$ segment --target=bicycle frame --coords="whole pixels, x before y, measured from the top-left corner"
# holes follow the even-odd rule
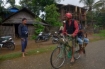
[[[73,46],[68,43],[72,41],[72,37],[71,36],[67,36],[67,37],[63,35],[62,38],[59,39],[63,39],[61,40],[63,41],[59,42],[61,44],[57,46],[60,47],[64,50],[62,51],[66,53],[64,54],[69,58],[71,58],[72,53],[71,55],[72,52],[72,48],[71,47]],[[61,53],[60,52],[60,54],[61,54]]]
[[[71,35],[67,35],[67,36],[61,35],[63,37],[59,39],[63,40],[62,41],[58,43],[61,45],[57,47],[64,46],[62,47],[63,49],[64,50],[66,51],[66,56],[69,58],[71,58],[72,54],[72,43],[71,43],[73,39]],[[76,39],[75,41],[75,48],[77,48],[78,47],[76,43]],[[78,48],[77,50],[74,51],[77,52],[78,52]]]

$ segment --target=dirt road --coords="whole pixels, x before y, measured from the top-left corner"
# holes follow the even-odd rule
[[[105,40],[100,40],[102,41],[93,42],[88,45],[86,49],[86,55],[87,53],[86,57],[82,56],[81,57],[81,58],[76,61],[73,65],[69,62],[69,59],[67,59],[67,61],[65,63],[60,69],[105,69],[105,54],[104,56],[105,52]],[[51,52],[46,52],[48,53],[39,54],[37,55],[27,56],[24,58],[22,58],[22,57],[10,60],[6,60],[2,62],[0,62],[0,69],[53,69],[50,64],[50,56]]]

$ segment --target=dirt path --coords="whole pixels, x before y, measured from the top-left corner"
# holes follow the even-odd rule
[[[35,41],[33,40],[28,40],[27,50],[34,49],[42,47],[50,46],[53,45],[51,39],[49,41],[45,42],[35,43]],[[14,40],[16,45],[15,46],[15,50],[13,51],[6,49],[7,48],[0,49],[0,55],[2,55],[15,52],[21,52],[21,43],[20,39],[16,39]],[[88,35],[89,40],[90,39],[92,39],[97,38],[92,36],[93,35]]]
[[[44,47],[52,45],[52,44],[51,40],[50,40],[46,42],[35,43],[35,41],[33,40],[28,40],[27,50],[34,49],[42,47]],[[12,51],[7,49],[8,48],[4,48],[0,49],[0,54],[2,55],[15,52],[21,52],[21,42],[18,38],[18,40],[14,40],[15,42],[15,50]]]
[[[86,49],[86,52],[87,56],[85,57],[83,56],[82,55],[80,59],[76,61],[72,66],[70,63],[68,58],[67,60],[64,65],[64,66],[59,69],[105,69],[105,54],[104,56],[105,48],[105,40],[100,40],[102,41],[93,42],[88,45]],[[39,54],[37,55],[27,56],[24,58],[22,58],[22,57],[10,60],[6,60],[0,63],[0,69],[53,69],[50,64],[50,56],[51,52],[46,52],[48,53]]]

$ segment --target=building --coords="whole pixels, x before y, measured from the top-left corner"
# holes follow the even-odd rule
[[[64,20],[65,13],[69,12],[72,13],[73,17],[73,19],[78,19],[83,23],[87,22],[86,21],[86,9],[85,9],[81,7],[76,6],[68,4],[69,5],[57,4],[58,10],[59,8],[58,12],[59,12],[61,16],[60,17],[61,20]]]
[[[29,31],[29,36],[32,36],[34,33],[35,29],[33,25],[34,23],[38,24],[37,23],[44,25],[48,25],[43,22],[45,21],[41,22],[36,22],[35,20],[35,16],[36,18],[35,14],[34,14],[29,10],[26,8],[24,8],[20,10],[15,13],[12,14],[5,19],[3,21],[1,25],[0,26],[0,30],[1,34],[0,35],[3,36],[10,36],[15,37],[13,38],[19,37],[18,31],[18,27],[21,22],[22,24],[22,19],[25,18],[27,18],[27,24]]]

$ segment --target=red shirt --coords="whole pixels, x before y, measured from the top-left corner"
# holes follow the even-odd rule
[[[74,24],[74,26],[75,30],[72,35],[73,35],[74,38],[78,33],[79,29],[79,27],[77,21],[75,19]],[[64,29],[63,33],[67,33],[66,26],[66,24],[64,25]],[[69,25],[71,25],[71,19],[69,22]]]

